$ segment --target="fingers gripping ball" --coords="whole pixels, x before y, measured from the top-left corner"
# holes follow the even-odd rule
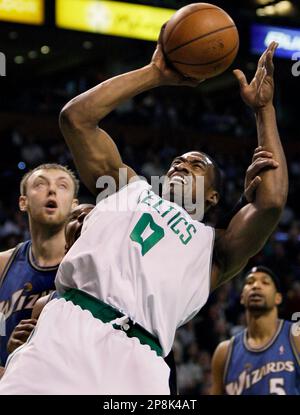
[[[237,29],[234,22],[231,18],[225,11],[218,7],[208,3],[196,3],[184,7],[178,10],[168,22],[162,35],[162,45],[165,56],[168,62],[178,71],[185,76],[194,78],[199,80],[203,79],[207,79],[218,75],[225,71],[232,63],[238,51],[239,45],[239,37]]]

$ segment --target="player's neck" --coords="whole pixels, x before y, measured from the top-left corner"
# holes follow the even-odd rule
[[[61,261],[64,256],[65,252],[65,241],[64,226],[60,229],[53,230],[42,227],[31,225],[30,229],[32,244],[32,253],[35,262],[38,266],[43,267],[49,267],[58,265]]]
[[[263,346],[269,342],[276,333],[278,326],[278,316],[277,309],[275,308],[266,314],[257,315],[247,312],[247,339],[249,346],[255,348],[259,348]]]

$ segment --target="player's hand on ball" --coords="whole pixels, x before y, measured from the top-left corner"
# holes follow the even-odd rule
[[[263,171],[269,169],[273,169],[277,168],[279,164],[273,158],[273,154],[267,151],[262,147],[260,146],[255,149],[254,154],[252,160],[252,164],[248,168],[246,172],[244,187],[244,195],[249,203],[253,202],[255,198],[255,193],[262,180],[259,174]]]
[[[11,335],[7,345],[7,349],[9,353],[11,353],[20,346],[24,344],[35,327],[37,320],[35,319],[30,319],[26,320],[21,320],[21,321],[15,328]]]
[[[253,109],[257,110],[272,104],[274,92],[274,86],[273,71],[274,73],[273,57],[278,44],[277,42],[272,42],[259,59],[257,69],[255,75],[250,84],[248,84],[245,74],[240,70],[234,70],[233,72],[239,83],[241,96],[244,102]]]
[[[174,69],[169,66],[164,56],[161,41],[163,32],[167,23],[162,26],[156,49],[152,57],[151,64],[158,70],[159,78],[159,85],[178,85],[195,87],[199,85],[204,80],[197,80],[192,78],[186,77],[182,75]]]

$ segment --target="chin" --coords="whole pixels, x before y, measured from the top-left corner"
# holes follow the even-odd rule
[[[266,304],[248,304],[248,310],[252,312],[264,312],[268,311],[268,308]]]
[[[48,225],[56,226],[63,225],[64,223],[64,222],[61,218],[56,215],[51,215],[53,216],[48,215],[50,216],[43,217],[41,221],[40,222],[41,224]]]

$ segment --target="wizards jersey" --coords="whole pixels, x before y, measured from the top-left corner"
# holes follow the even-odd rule
[[[224,379],[225,391],[229,395],[300,395],[300,357],[296,349],[291,332],[292,323],[286,321],[280,320],[277,332],[271,340],[265,347],[258,349],[253,349],[248,345],[246,336],[247,330],[243,331],[231,339],[229,351],[225,368]]]
[[[3,274],[0,278],[0,315],[5,317],[5,329],[0,334],[0,365],[5,365],[7,357],[7,343],[13,330],[22,319],[30,319],[32,310],[37,300],[41,297],[55,290],[54,281],[58,266],[54,267],[39,267],[34,262],[31,251],[31,241],[27,241],[18,245],[14,251],[9,261]]]

